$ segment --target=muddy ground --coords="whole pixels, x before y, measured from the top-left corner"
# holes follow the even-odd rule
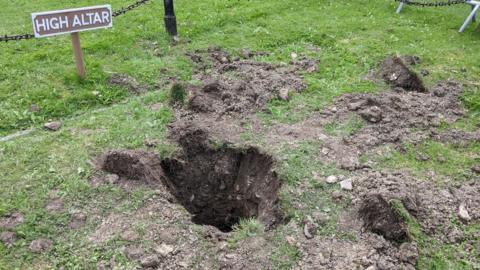
[[[234,57],[218,48],[188,54],[199,70],[194,77],[200,84],[187,86],[187,100],[185,105],[175,105],[175,120],[170,126],[169,139],[179,147],[173,156],[164,159],[154,152],[113,150],[96,160],[101,171],[91,180],[95,186],[107,182],[130,188],[144,184],[156,190],[157,198],[133,215],[112,215],[106,218],[91,238],[95,244],[100,245],[118,234],[133,243],[125,246],[125,252],[131,260],[137,260],[144,269],[273,269],[274,265],[270,259],[275,248],[272,240],[279,225],[289,232],[287,243],[300,249],[301,257],[295,269],[415,269],[419,251],[404,218],[394,204],[399,202],[408,215],[416,220],[427,235],[446,243],[466,242],[466,252],[478,250],[478,236],[466,235],[450,222],[457,218],[464,225],[475,224],[480,218],[480,182],[476,179],[459,184],[448,183],[440,187],[433,181],[423,181],[403,172],[379,171],[371,168],[368,162],[359,162],[361,157],[388,145],[401,150],[408,143],[418,143],[430,138],[464,145],[479,138],[478,132],[451,131],[443,132],[438,128],[444,123],[452,123],[462,118],[464,111],[459,99],[463,86],[453,81],[441,82],[429,89],[425,87],[419,76],[410,70],[409,65],[418,63],[418,58],[388,57],[376,73],[376,78],[385,80],[393,88],[374,94],[351,94],[340,97],[330,106],[293,125],[281,124],[266,125],[254,114],[263,109],[268,102],[276,98],[288,100],[290,92],[299,92],[306,88],[301,74],[316,71],[320,62],[303,57],[281,65],[256,62],[253,57],[265,54],[246,51],[240,57]],[[307,217],[302,224],[289,219],[282,210],[279,195],[283,181],[276,171],[279,163],[275,156],[284,145],[294,146],[307,141],[322,142],[320,160],[350,172],[349,178],[342,182],[343,191],[332,195],[338,202],[347,206],[337,225],[338,234],[353,235],[354,239],[334,236],[314,235],[322,223],[317,217]],[[255,218],[263,223],[267,231],[259,237],[245,238],[233,249],[226,246],[229,232],[243,218]],[[347,122],[353,118],[360,119],[362,127],[354,133],[342,136],[328,135],[324,128],[328,125]],[[140,245],[130,223],[136,220],[145,220],[149,226],[144,238],[154,242],[157,247],[145,248]],[[239,135],[248,131],[263,141],[246,145]],[[109,270],[116,262],[106,262],[98,267]],[[193,224],[203,225],[200,233],[192,233]],[[304,185],[298,185],[295,191],[302,194]],[[12,217],[1,224],[12,224],[16,218]],[[328,185],[336,184],[334,179]]]

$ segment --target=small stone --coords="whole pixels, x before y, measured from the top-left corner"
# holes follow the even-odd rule
[[[314,233],[315,235],[318,226],[315,224],[311,216],[307,215],[304,219],[304,234],[307,239],[311,239],[314,238]]]
[[[30,250],[35,253],[42,253],[48,250],[49,250],[53,243],[53,241],[48,239],[38,239],[33,241],[32,241],[29,247]]]
[[[5,231],[7,232],[2,232],[0,235],[0,242],[2,242],[5,246],[10,247],[11,247],[16,240],[16,234],[17,233],[13,232]]]
[[[377,268],[376,269],[375,265],[372,265],[368,267],[364,270],[376,270]]]
[[[331,175],[327,177],[326,180],[327,183],[332,184],[338,182],[338,180],[339,180],[337,176],[333,175]]]
[[[347,179],[340,182],[340,187],[344,190],[353,190],[353,186],[352,181],[351,179]]]
[[[279,98],[284,101],[288,101],[289,99],[289,90],[285,88],[284,88],[280,90],[279,93]]]
[[[116,174],[109,174],[105,176],[105,182],[107,182],[111,184],[116,184],[119,180],[120,179],[118,175]]]
[[[164,244],[162,244],[156,248],[155,247],[155,251],[163,257],[167,256],[168,255],[174,251],[174,247],[170,245]]]
[[[224,64],[229,63],[229,59],[226,57],[222,57],[220,60],[220,62]]]
[[[459,207],[458,214],[461,219],[465,221],[469,221],[471,220],[471,216],[469,214],[465,204],[463,203],[461,203]]]
[[[470,169],[475,173],[480,174],[480,165],[477,165],[473,167]]]
[[[323,149],[322,147],[321,153],[324,155],[328,155],[330,151],[328,148],[324,147]]]
[[[51,121],[53,122],[48,122],[44,124],[44,128],[51,131],[58,131],[62,126],[61,122],[57,121]]]
[[[287,243],[291,246],[296,246],[296,242],[294,238],[291,236],[286,236],[286,238],[285,238]]]
[[[225,257],[226,259],[230,259],[230,260],[235,258],[235,254],[226,254]]]
[[[294,52],[292,52],[291,55],[292,60],[294,60],[298,58],[298,54]]]
[[[152,268],[157,267],[160,263],[160,261],[157,255],[151,255],[145,257],[140,260],[140,265],[143,267],[148,268]]]

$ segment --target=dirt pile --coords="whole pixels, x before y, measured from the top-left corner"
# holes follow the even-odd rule
[[[195,79],[202,82],[201,86],[190,86],[189,90],[191,97],[189,101],[189,108],[196,113],[207,113],[222,116],[226,114],[252,113],[261,109],[272,99],[278,97],[281,91],[298,92],[302,90],[306,87],[300,75],[300,71],[316,70],[318,63],[313,60],[305,59],[301,61],[297,61],[290,66],[286,65],[278,65],[259,62],[248,59],[233,58],[229,53],[217,48],[204,51],[197,51],[194,53],[188,54],[192,60],[200,66],[200,72],[194,76]],[[253,57],[254,53],[248,53],[246,57]]]
[[[328,156],[339,161],[341,166],[347,169],[353,169],[358,168],[358,156],[380,145],[393,144],[400,147],[406,143],[416,143],[439,134],[435,131],[442,123],[453,123],[465,115],[459,97],[462,92],[462,85],[451,81],[441,83],[434,87],[431,92],[424,93],[401,91],[387,91],[376,94],[350,94],[340,97],[332,107],[322,112],[320,116],[319,125],[323,126],[327,123],[346,123],[351,120],[353,115],[358,115],[364,122],[363,127],[351,135],[329,141],[326,146],[330,151]],[[352,157],[345,161],[341,161],[344,156]]]
[[[387,201],[395,199],[401,202],[412,217],[416,219],[422,227],[425,233],[435,237],[444,241],[448,241],[448,236],[454,228],[450,226],[452,218],[459,217],[458,209],[462,203],[467,210],[471,218],[470,223],[480,219],[480,198],[477,196],[480,191],[480,182],[473,180],[465,183],[447,187],[438,187],[434,182],[426,181],[422,181],[403,173],[380,172],[368,169],[359,171],[359,175],[354,179],[354,195],[357,206],[361,209],[360,213],[365,212],[364,201],[371,201],[373,191]],[[375,215],[382,212],[369,211],[375,221]],[[371,219],[367,218],[367,227]]]
[[[158,155],[149,152],[124,150],[114,150],[106,153],[99,158],[98,162],[99,168],[109,173],[115,174],[126,180],[133,180],[138,181],[143,184],[160,184],[163,177],[163,172],[161,169],[161,161]]]
[[[394,87],[399,87],[407,91],[426,92],[427,90],[424,85],[422,81],[417,74],[409,69],[402,58],[396,56],[388,58],[384,61],[380,70],[379,74],[384,81]],[[414,57],[403,58],[407,60],[412,64],[416,64],[417,62]]]
[[[162,166],[166,174],[167,184],[172,193],[187,210],[194,215],[193,219],[195,223],[215,226],[223,231],[230,231],[233,225],[246,218],[257,218],[269,228],[281,220],[281,214],[277,194],[281,186],[280,181],[272,170],[273,160],[270,156],[262,153],[256,148],[237,149],[225,145],[216,147],[209,142],[205,130],[192,129],[183,134],[179,141],[183,151],[180,157],[162,160]]]
[[[390,240],[397,242],[403,242],[409,239],[407,228],[407,226],[397,212],[383,196],[379,194],[371,194],[363,200],[361,207],[359,212],[363,219],[365,228],[368,230],[381,235]]]

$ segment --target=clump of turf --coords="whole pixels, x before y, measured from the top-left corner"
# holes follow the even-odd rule
[[[170,91],[170,103],[172,106],[175,105],[183,105],[185,101],[187,94],[186,95],[186,90],[184,85],[179,83],[175,83],[172,87]]]

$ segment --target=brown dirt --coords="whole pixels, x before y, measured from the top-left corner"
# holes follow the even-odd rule
[[[110,77],[109,81],[109,85],[124,88],[126,89],[133,94],[139,94],[144,93],[148,91],[148,88],[140,84],[136,79],[124,74],[114,74]]]
[[[399,87],[405,90],[410,91],[423,92],[427,91],[422,81],[417,74],[409,69],[402,58],[395,56],[394,57],[388,58],[383,62],[379,75],[383,78],[384,81],[391,85],[395,87]]]
[[[0,228],[5,229],[12,229],[21,224],[24,222],[24,218],[23,214],[19,213],[12,213],[5,216],[1,217],[0,218]]]
[[[402,218],[382,195],[378,194],[371,194],[364,199],[361,205],[359,212],[364,222],[364,227],[368,230],[381,235],[385,237],[386,239],[398,242],[403,242],[409,239],[407,228],[407,226]]]
[[[106,172],[120,176],[118,177],[119,184],[127,186],[149,185],[156,186],[161,185],[161,180],[164,176],[161,167],[161,161],[158,155],[150,152],[126,150],[112,150],[102,155],[96,162],[98,168]],[[103,176],[103,180],[97,180],[97,182],[110,182],[115,185],[116,181],[108,181],[108,178],[114,179],[111,174],[110,178],[107,174],[107,176]]]
[[[17,237],[16,233],[14,232],[5,231],[0,234],[0,242],[4,244],[5,246],[9,247],[13,246],[14,242],[16,241]]]
[[[181,156],[176,158],[163,160],[162,165],[166,175],[167,185],[171,191],[188,211],[194,215],[193,219],[194,223],[213,225],[224,231],[228,231],[242,218],[257,218],[268,227],[275,225],[281,218],[277,194],[282,184],[272,170],[273,158],[252,147],[246,148],[233,148],[226,145],[214,147],[208,140],[208,135],[204,130],[193,128],[182,133],[178,140],[183,150]]]
[[[46,206],[47,211],[53,214],[58,214],[63,212],[64,210],[64,203],[62,199],[60,198],[56,198],[49,201]]]
[[[455,142],[476,140],[479,132],[468,133],[454,132],[440,133],[436,130],[442,122],[453,123],[465,114],[458,99],[463,87],[452,81],[442,83],[426,91],[417,75],[412,73],[404,63],[418,64],[420,60],[415,58],[400,60],[393,58],[384,62],[382,76],[395,86],[394,91],[386,91],[375,94],[354,94],[342,96],[330,107],[295,125],[277,124],[267,128],[254,114],[285,88],[296,91],[303,89],[300,73],[314,71],[312,64],[301,58],[291,66],[265,64],[252,61],[255,53],[245,52],[244,56],[248,60],[240,60],[219,49],[189,54],[200,70],[194,78],[202,82],[201,86],[189,86],[189,106],[183,109],[175,108],[176,120],[170,126],[170,138],[182,148],[172,158],[161,160],[157,155],[142,151],[111,151],[103,156],[100,167],[111,174],[159,189],[159,196],[145,207],[130,215],[113,214],[107,217],[92,237],[93,242],[100,244],[131,228],[133,220],[149,221],[147,234],[140,237],[150,239],[163,248],[146,249],[140,260],[148,263],[149,258],[162,257],[157,267],[164,269],[214,268],[233,269],[272,269],[273,232],[267,231],[264,235],[242,241],[235,250],[225,248],[225,235],[209,224],[228,232],[239,218],[256,217],[269,227],[281,221],[277,193],[280,188],[280,182],[272,169],[275,160],[253,146],[245,146],[239,135],[247,131],[265,139],[268,149],[274,152],[286,144],[293,145],[309,140],[319,140],[324,142],[319,159],[332,162],[342,168],[352,170],[353,191],[337,191],[337,200],[349,206],[339,222],[339,233],[347,233],[354,236],[355,240],[315,235],[305,240],[304,229],[294,222],[287,223],[294,233],[291,237],[303,254],[298,269],[364,269],[370,267],[377,269],[415,269],[418,252],[416,244],[408,241],[408,233],[403,222],[388,202],[394,199],[401,201],[410,214],[416,218],[426,233],[442,241],[466,241],[467,245],[475,246],[475,239],[462,234],[457,227],[473,224],[480,219],[479,181],[440,187],[433,181],[421,181],[404,173],[380,172],[360,166],[359,157],[386,145],[401,147],[406,143],[417,143],[429,138]],[[332,122],[341,123],[349,120],[355,114],[366,122],[364,127],[352,135],[337,137],[324,134],[325,125]],[[451,219],[457,217],[460,204],[464,204],[471,218],[453,226]],[[193,223],[202,224],[199,235],[192,232]],[[175,247],[166,255],[161,255],[166,245]]]
[[[190,58],[196,63],[201,66],[201,71],[194,76],[195,79],[202,82],[201,86],[190,86],[189,90],[191,97],[189,100],[189,108],[192,112],[199,113],[205,113],[211,116],[221,117],[225,115],[240,114],[248,114],[262,109],[264,105],[272,99],[277,97],[282,89],[287,89],[291,92],[298,92],[302,90],[306,87],[299,74],[300,70],[313,72],[317,68],[318,62],[306,58],[291,65],[278,65],[234,58],[224,51],[217,48],[206,51],[199,51],[189,54]],[[211,69],[206,70],[212,65]]]
[[[48,251],[51,247],[53,245],[53,241],[49,239],[45,239],[41,238],[42,239],[37,239],[31,242],[29,246],[30,251],[31,251],[35,253],[42,253]]]

